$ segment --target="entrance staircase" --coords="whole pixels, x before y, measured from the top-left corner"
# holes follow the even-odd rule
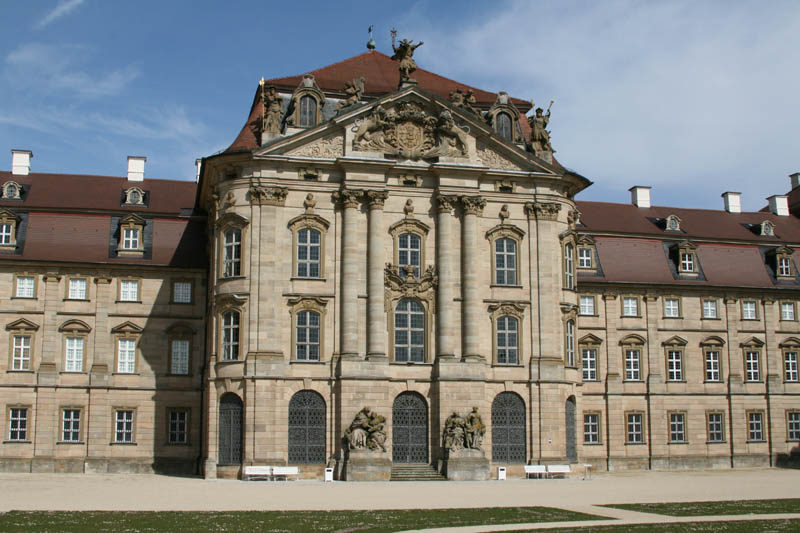
[[[391,472],[391,481],[442,481],[447,479],[428,464],[393,464]]]

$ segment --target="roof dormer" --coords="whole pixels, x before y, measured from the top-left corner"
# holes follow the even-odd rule
[[[302,128],[311,128],[316,126],[323,122],[323,115],[322,111],[325,101],[325,97],[316,82],[314,76],[306,73],[291,97],[289,120],[293,127]]]
[[[498,135],[506,141],[512,143],[519,143],[523,142],[519,122],[521,114],[513,104],[505,90],[498,93],[496,100],[487,113],[486,118],[487,121]]]

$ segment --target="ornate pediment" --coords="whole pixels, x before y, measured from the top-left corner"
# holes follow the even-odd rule
[[[302,145],[287,152],[287,155],[294,156],[320,158],[336,158],[344,155],[344,136],[338,135],[329,136],[321,138],[304,145]]]
[[[391,309],[392,302],[400,298],[416,298],[428,301],[432,307],[434,300],[434,294],[438,284],[438,277],[433,266],[428,266],[419,278],[414,276],[414,266],[403,267],[387,264],[385,268],[385,282],[386,294],[385,303],[387,312]]]

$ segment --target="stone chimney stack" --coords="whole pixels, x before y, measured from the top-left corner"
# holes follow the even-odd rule
[[[128,181],[134,181],[141,182],[144,178],[144,171],[145,163],[147,159],[143,156],[128,156],[128,164],[127,177]]]
[[[789,216],[788,197],[785,195],[774,195],[767,198],[769,205],[769,209],[771,213],[781,216]]]
[[[729,192],[724,193],[721,195],[724,200],[724,208],[726,212],[733,213],[741,213],[741,192]]]
[[[797,173],[794,173],[789,176],[791,181],[791,188],[792,190],[800,186],[800,172],[795,172]]]
[[[631,193],[631,200],[632,204],[640,208],[650,208],[651,206],[650,193],[651,187],[647,186],[634,186],[629,189]]]
[[[12,149],[12,175],[29,175],[31,166],[30,161],[33,157],[33,152],[28,150],[20,150]]]

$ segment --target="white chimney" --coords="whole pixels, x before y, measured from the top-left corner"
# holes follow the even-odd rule
[[[800,172],[797,172],[790,175],[789,175],[791,182],[791,188],[792,190],[800,186]]]
[[[12,149],[12,175],[29,175],[30,171],[30,159],[33,158],[33,152],[28,150],[18,150]]]
[[[726,212],[733,213],[741,213],[741,192],[731,192],[729,191],[722,194],[724,201],[724,208]]]
[[[199,182],[200,175],[201,173],[202,163],[202,159],[196,159],[196,183]]]
[[[774,195],[767,198],[769,205],[769,209],[771,213],[781,216],[789,216],[788,197],[784,195]]]
[[[147,159],[143,156],[128,156],[128,164],[127,177],[128,181],[143,181],[144,177],[144,167]]]
[[[631,202],[636,206],[640,208],[651,208],[650,193],[651,187],[647,186],[634,186],[629,189],[631,193]]]

